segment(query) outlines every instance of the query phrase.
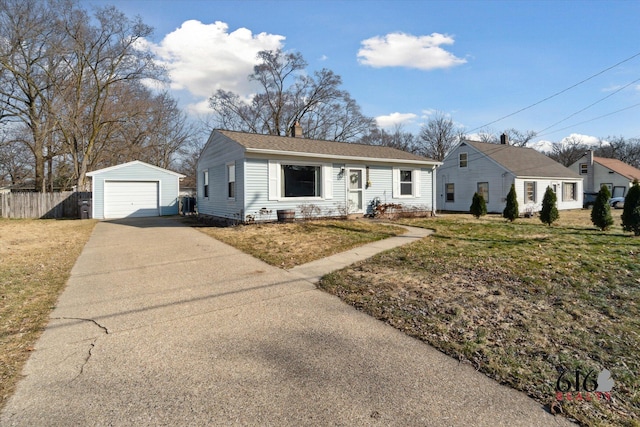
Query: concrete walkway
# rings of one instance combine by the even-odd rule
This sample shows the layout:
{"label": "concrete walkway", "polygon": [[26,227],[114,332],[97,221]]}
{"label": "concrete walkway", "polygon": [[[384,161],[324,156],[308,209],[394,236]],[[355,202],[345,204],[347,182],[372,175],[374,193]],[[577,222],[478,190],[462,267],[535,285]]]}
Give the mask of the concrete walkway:
{"label": "concrete walkway", "polygon": [[299,267],[289,272],[268,265],[172,219],[155,218],[99,223],[79,258],[48,325],[24,369],[24,377],[0,416],[1,426],[86,426],[326,425],[533,426],[570,425],[566,420],[548,415],[540,405],[523,394],[492,381],[466,364],[462,364],[341,302],[337,298],[316,289],[312,282],[324,269]]}

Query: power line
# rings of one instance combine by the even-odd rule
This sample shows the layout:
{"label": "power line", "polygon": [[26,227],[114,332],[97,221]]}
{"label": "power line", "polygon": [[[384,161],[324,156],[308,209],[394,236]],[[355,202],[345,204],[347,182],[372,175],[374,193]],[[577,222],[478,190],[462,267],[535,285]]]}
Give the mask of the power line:
{"label": "power line", "polygon": [[640,56],[640,52],[635,54],[595,74],[571,86],[553,94],[526,107],[520,109],[516,111],[484,125],[475,128],[469,131],[470,132],[486,127],[522,112],[540,104],[551,99],[576,87],[606,72],[614,68],[639,56]]}
{"label": "power line", "polygon": [[570,118],[575,116],[580,113],[605,100],[635,83],[640,81],[640,78],[631,82],[626,85],[619,88],[613,92],[576,112],[549,126],[535,133],[539,135],[546,131],[567,120]]}
{"label": "power line", "polygon": [[569,126],[539,135],[537,136],[543,136],[555,133],[564,130],[580,125],[587,123],[606,117],[616,114],[620,112],[634,108],[640,106],[640,103],[638,103],[606,114],[577,123],[573,124]]}

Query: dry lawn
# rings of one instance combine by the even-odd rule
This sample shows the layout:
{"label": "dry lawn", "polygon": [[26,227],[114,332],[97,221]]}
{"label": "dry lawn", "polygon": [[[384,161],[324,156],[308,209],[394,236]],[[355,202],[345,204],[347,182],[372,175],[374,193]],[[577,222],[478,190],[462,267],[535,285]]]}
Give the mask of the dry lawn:
{"label": "dry lawn", "polygon": [[[408,224],[435,229],[435,234],[420,241],[377,256],[325,277],[319,286],[358,308],[474,367],[500,382],[523,391],[544,404],[558,406],[563,413],[585,425],[640,425],[640,239],[621,232],[619,215],[621,211],[612,211],[618,225],[608,232],[600,232],[591,225],[588,210],[560,212],[560,221],[551,227],[542,224],[538,218],[520,219],[511,225],[498,216],[489,216],[476,220],[470,215],[447,215],[437,218],[402,221]],[[605,368],[611,371],[615,383],[612,402],[556,401],[555,386],[561,371],[569,371],[572,379],[577,368],[585,375],[591,370],[598,372]]]}
{"label": "dry lawn", "polygon": [[405,229],[373,222],[350,220],[319,220],[304,222],[256,224],[222,228],[197,226],[199,230],[204,233],[235,247],[272,265],[287,269],[368,243],[404,233]]}
{"label": "dry lawn", "polygon": [[0,349],[0,409],[14,390],[24,363],[47,322],[50,313],[69,276],[72,267],[96,224],[95,220],[14,220],[0,219]]}

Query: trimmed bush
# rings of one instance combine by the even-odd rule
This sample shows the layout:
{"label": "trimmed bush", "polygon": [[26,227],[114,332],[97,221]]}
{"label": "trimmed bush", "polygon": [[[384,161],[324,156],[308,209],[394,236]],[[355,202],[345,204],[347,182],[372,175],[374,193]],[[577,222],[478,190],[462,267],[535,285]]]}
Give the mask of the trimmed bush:
{"label": "trimmed bush", "polygon": [[512,222],[519,217],[519,209],[518,205],[517,196],[514,183],[512,184],[506,200],[506,206],[503,212],[503,217],[511,221]]}
{"label": "trimmed bush", "polygon": [[602,185],[600,190],[598,193],[591,212],[591,222],[602,231],[608,230],[614,222],[611,213],[609,202],[611,195],[606,185]]}
{"label": "trimmed bush", "polygon": [[549,185],[546,190],[543,198],[542,207],[540,214],[540,218],[541,222],[550,226],[552,223],[559,219],[559,213],[556,205],[557,203],[557,198],[555,193]]}
{"label": "trimmed bush", "polygon": [[640,184],[637,179],[635,179],[633,185],[629,190],[625,198],[623,212],[621,217],[622,219],[622,227],[624,231],[633,232],[635,236],[640,236]]}
{"label": "trimmed bush", "polygon": [[483,197],[476,192],[473,196],[472,203],[470,207],[470,212],[474,217],[479,218],[487,214],[487,210],[486,203]]}

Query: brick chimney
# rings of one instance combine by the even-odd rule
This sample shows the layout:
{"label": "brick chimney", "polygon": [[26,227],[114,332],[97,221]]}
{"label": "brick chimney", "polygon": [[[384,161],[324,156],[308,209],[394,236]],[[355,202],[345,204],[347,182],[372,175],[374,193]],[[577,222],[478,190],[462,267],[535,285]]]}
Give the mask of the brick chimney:
{"label": "brick chimney", "polygon": [[500,143],[503,145],[509,145],[509,137],[506,133],[502,133],[500,137]]}
{"label": "brick chimney", "polygon": [[303,137],[303,134],[302,127],[299,122],[295,122],[295,123],[291,128],[291,135],[292,137],[301,138]]}

